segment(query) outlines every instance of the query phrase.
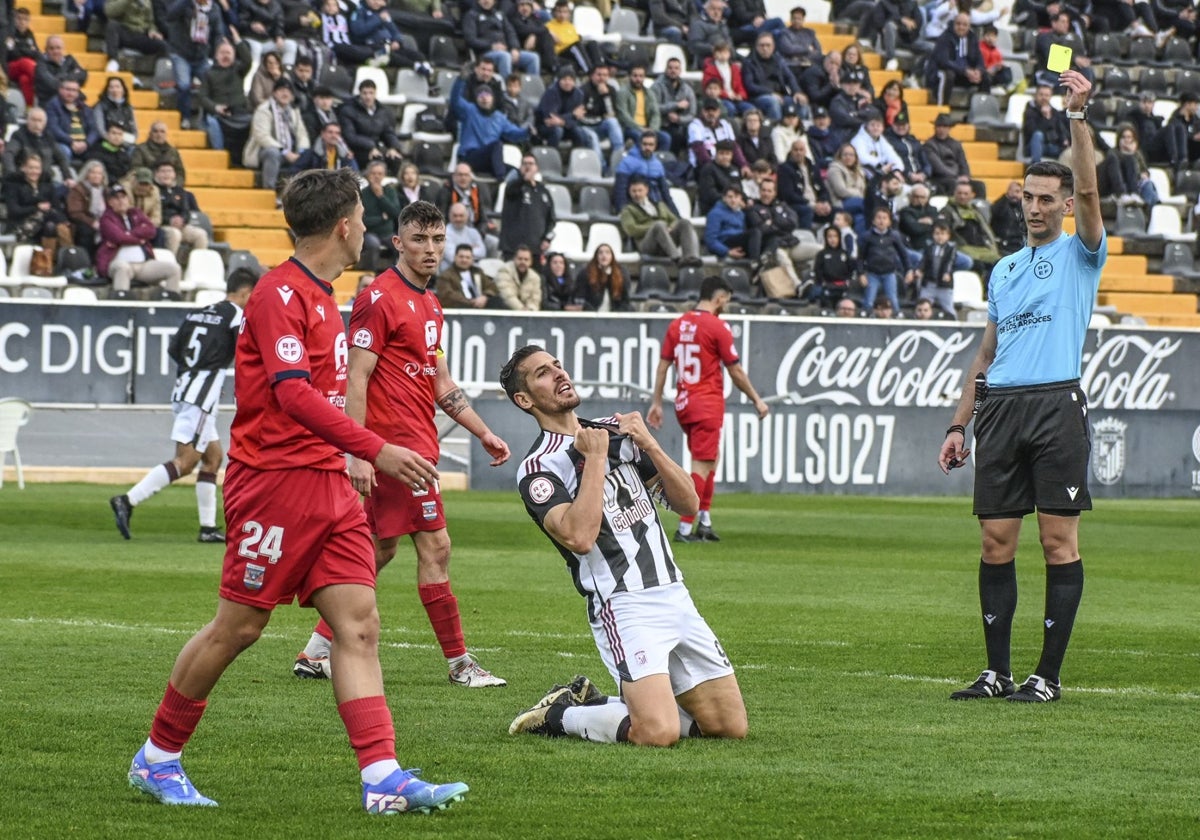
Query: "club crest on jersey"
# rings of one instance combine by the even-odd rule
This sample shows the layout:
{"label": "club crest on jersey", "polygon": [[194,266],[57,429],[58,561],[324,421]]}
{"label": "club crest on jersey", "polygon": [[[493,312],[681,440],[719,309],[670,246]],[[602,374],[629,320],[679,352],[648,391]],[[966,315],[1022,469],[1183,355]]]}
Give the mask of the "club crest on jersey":
{"label": "club crest on jersey", "polygon": [[262,589],[265,575],[266,567],[261,565],[247,563],[244,574],[243,583],[248,590],[254,591],[258,591]]}
{"label": "club crest on jersey", "polygon": [[383,295],[382,291],[373,289],[369,291],[370,297],[370,301],[372,305]]}
{"label": "club crest on jersey", "polygon": [[528,490],[531,500],[536,504],[543,504],[549,500],[552,496],[554,491],[552,482],[548,479],[543,477],[537,477],[530,484]]}
{"label": "club crest on jersey", "polygon": [[1112,417],[1108,417],[1093,426],[1093,444],[1091,460],[1092,471],[1098,481],[1103,485],[1110,486],[1120,481],[1126,464],[1125,435],[1127,424]]}
{"label": "club crest on jersey", "polygon": [[645,666],[648,660],[646,653],[643,651],[638,651],[634,653],[634,658],[638,665]]}
{"label": "club crest on jersey", "polygon": [[281,297],[285,306],[289,304],[294,292],[289,286],[285,285],[277,290]]}
{"label": "club crest on jersey", "polygon": [[422,515],[425,521],[434,521],[437,517],[437,509],[435,501],[426,501],[422,503]]}
{"label": "club crest on jersey", "polygon": [[300,361],[304,355],[304,348],[298,337],[291,335],[286,335],[277,340],[275,347],[275,351],[278,358],[282,361],[289,364],[294,364]]}
{"label": "club crest on jersey", "polygon": [[367,349],[371,347],[373,342],[373,336],[369,329],[365,328],[360,328],[355,333],[353,339],[354,346],[361,348]]}

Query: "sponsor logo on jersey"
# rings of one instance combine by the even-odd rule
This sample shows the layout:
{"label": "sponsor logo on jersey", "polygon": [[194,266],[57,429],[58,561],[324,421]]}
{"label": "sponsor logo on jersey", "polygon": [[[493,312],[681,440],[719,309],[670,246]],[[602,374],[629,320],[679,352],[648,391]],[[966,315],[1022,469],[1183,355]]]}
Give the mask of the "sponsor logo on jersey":
{"label": "sponsor logo on jersey", "polygon": [[287,306],[290,302],[294,293],[294,290],[290,289],[286,284],[277,290],[281,297],[285,306]]}
{"label": "sponsor logo on jersey", "polygon": [[415,305],[413,301],[409,300],[407,304],[411,311],[415,312]]}
{"label": "sponsor logo on jersey", "polygon": [[277,340],[275,347],[275,351],[278,358],[282,361],[289,364],[294,364],[300,361],[304,355],[304,349],[303,345],[297,337],[293,335],[285,335]]}
{"label": "sponsor logo on jersey", "polygon": [[261,565],[247,563],[244,574],[243,581],[245,588],[252,591],[258,591],[262,589],[265,575],[266,567]]}
{"label": "sponsor logo on jersey", "polygon": [[1120,481],[1126,465],[1126,444],[1125,435],[1127,424],[1112,417],[1107,417],[1093,427],[1093,444],[1091,460],[1092,473],[1102,485],[1110,486]]}
{"label": "sponsor logo on jersey", "polygon": [[426,501],[422,503],[422,515],[425,521],[434,521],[437,517],[437,509],[435,501]]}
{"label": "sponsor logo on jersey", "polygon": [[553,494],[553,484],[549,479],[542,477],[537,477],[530,483],[528,492],[532,501],[537,504],[543,504],[551,498]]}
{"label": "sponsor logo on jersey", "polygon": [[652,502],[644,496],[636,499],[633,503],[611,515],[610,520],[614,532],[627,530],[637,523],[655,515],[655,511]]}
{"label": "sponsor logo on jersey", "polygon": [[366,349],[371,347],[373,342],[373,336],[370,330],[366,328],[360,328],[355,333],[353,339],[354,346]]}

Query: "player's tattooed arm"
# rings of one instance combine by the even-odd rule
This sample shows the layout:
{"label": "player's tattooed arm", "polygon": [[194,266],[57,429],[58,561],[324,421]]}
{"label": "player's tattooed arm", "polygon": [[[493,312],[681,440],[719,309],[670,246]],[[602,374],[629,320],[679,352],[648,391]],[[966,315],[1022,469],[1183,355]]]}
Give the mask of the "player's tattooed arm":
{"label": "player's tattooed arm", "polygon": [[456,419],[465,411],[470,408],[470,403],[466,395],[460,387],[455,388],[439,396],[437,402],[440,408],[452,419]]}

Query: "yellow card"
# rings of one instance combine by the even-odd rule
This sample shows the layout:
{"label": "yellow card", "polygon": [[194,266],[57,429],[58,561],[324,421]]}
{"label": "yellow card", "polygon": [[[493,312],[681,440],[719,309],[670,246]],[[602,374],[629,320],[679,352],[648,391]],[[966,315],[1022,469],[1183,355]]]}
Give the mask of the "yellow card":
{"label": "yellow card", "polygon": [[1055,44],[1050,46],[1047,62],[1047,69],[1052,72],[1060,73],[1070,69],[1072,54],[1072,49],[1066,46]]}

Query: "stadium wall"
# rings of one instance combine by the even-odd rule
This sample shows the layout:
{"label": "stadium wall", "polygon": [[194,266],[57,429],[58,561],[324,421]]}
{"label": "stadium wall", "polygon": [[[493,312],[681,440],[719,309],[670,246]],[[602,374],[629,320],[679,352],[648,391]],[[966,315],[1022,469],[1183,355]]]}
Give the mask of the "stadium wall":
{"label": "stadium wall", "polygon": [[[762,396],[772,402],[772,414],[761,423],[726,377],[728,405],[718,480],[725,489],[759,492],[907,495],[958,495],[970,493],[971,469],[962,469],[945,478],[935,466],[936,454],[982,334],[982,325],[948,322],[845,320],[733,316],[727,318],[749,375]],[[78,443],[81,466],[133,466],[159,450],[167,429],[163,422],[112,422],[116,405],[134,412],[168,403],[174,372],[165,349],[187,306],[74,305],[0,302],[0,394],[55,406],[54,433],[22,432],[22,450],[26,464],[40,463],[25,444],[27,436],[62,453],[71,428],[88,428],[86,441]],[[1200,332],[1149,328],[1112,328],[1089,332],[1085,346],[1083,385],[1088,395],[1093,434],[1092,489],[1096,497],[1184,497],[1200,495],[1200,365]],[[480,447],[471,446],[471,487],[511,490],[517,461],[534,437],[529,420],[498,393],[497,373],[513,349],[531,342],[548,347],[581,385],[585,413],[594,416],[647,407],[662,337],[671,315],[641,314],[569,317],[559,313],[455,313],[448,320],[445,344],[454,377],[475,397],[476,408],[514,450],[514,461],[494,470]],[[677,426],[669,419],[661,435],[667,450],[682,461],[687,457]],[[102,404],[101,421],[89,420]]]}

